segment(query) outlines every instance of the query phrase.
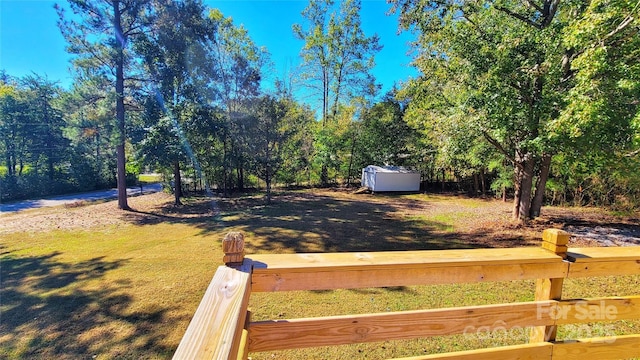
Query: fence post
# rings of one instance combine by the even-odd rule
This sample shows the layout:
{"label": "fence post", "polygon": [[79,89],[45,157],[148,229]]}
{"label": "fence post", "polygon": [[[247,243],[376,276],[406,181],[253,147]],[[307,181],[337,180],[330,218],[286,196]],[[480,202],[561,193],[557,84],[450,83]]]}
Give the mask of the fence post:
{"label": "fence post", "polygon": [[222,243],[223,247],[224,256],[222,261],[228,266],[233,267],[241,265],[243,262],[245,253],[244,252],[244,235],[240,232],[230,232],[225,235]]}
{"label": "fence post", "polygon": [[[557,229],[547,229],[543,231],[543,238],[542,247],[553,252],[564,259],[566,259],[567,254],[567,246],[570,234],[564,231]],[[536,279],[535,301],[554,300],[560,300],[562,297],[562,288],[564,278],[550,278],[546,279]],[[549,326],[538,326],[531,329],[529,340],[530,343],[542,342],[555,340],[557,331],[557,325],[551,325]]]}
{"label": "fence post", "polygon": [[246,341],[248,333],[246,335],[248,305],[251,289],[251,272],[252,264],[250,260],[244,261],[244,236],[236,231],[227,234],[223,240],[224,261],[227,266],[219,266],[202,299],[173,357],[174,360],[191,359],[223,359],[227,360],[246,359],[248,355]]}

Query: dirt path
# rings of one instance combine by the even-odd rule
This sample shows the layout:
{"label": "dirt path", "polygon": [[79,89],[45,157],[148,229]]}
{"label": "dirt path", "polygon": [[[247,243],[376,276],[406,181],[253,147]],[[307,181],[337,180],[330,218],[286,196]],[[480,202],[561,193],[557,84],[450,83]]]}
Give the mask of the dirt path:
{"label": "dirt path", "polygon": [[[382,221],[416,219],[422,221],[431,233],[452,238],[459,238],[471,245],[496,247],[534,245],[538,243],[541,232],[546,228],[561,228],[572,233],[572,246],[625,246],[640,245],[640,219],[632,217],[616,217],[601,209],[544,207],[543,216],[525,226],[510,221],[510,204],[494,200],[483,200],[452,196],[404,197],[371,195],[325,190],[314,190],[305,192],[286,192],[275,197],[269,216],[276,218],[286,217],[289,210],[298,211],[287,206],[309,207],[306,211],[331,211],[325,207],[343,204],[344,209],[353,209],[353,213],[343,212],[336,216],[347,222],[358,223],[363,215],[369,213],[376,214]],[[119,211],[115,200],[87,205],[74,203],[63,206],[27,210],[0,216],[0,234],[19,232],[37,232],[55,229],[90,229],[96,227],[115,225],[156,223],[168,220],[175,221],[194,221],[210,226],[214,221],[213,201],[223,213],[261,213],[266,211],[261,194],[227,199],[215,199],[205,198],[188,200],[184,206],[177,207],[172,204],[172,196],[162,192],[129,198],[129,204],[136,211]],[[254,219],[255,226],[261,226],[261,222],[272,221],[261,214]],[[353,234],[337,232],[331,236],[341,236],[347,239]],[[330,213],[320,213],[319,217],[331,217]],[[454,225],[439,225],[449,223]]]}
{"label": "dirt path", "polygon": [[[0,204],[0,216],[5,215],[9,213],[38,208],[59,206],[89,201],[95,201],[107,199],[112,199],[117,197],[117,189],[109,189],[68,195],[56,196],[43,199],[27,200],[8,203]],[[138,187],[133,187],[127,188],[127,194],[130,196],[153,193],[162,191],[162,186],[159,182]]]}

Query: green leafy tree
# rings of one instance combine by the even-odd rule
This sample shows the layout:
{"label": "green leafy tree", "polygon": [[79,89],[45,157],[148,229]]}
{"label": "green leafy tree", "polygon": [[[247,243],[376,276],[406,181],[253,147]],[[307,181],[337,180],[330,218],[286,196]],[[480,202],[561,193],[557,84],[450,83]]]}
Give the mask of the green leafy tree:
{"label": "green leafy tree", "polygon": [[[134,47],[144,60],[144,64],[151,79],[151,96],[147,97],[146,116],[147,137],[142,139],[142,152],[158,166],[166,169],[170,167],[173,177],[175,204],[179,206],[182,193],[182,179],[181,174],[182,164],[191,164],[193,153],[182,127],[184,120],[189,117],[195,105],[206,101],[208,85],[213,79],[213,73],[210,66],[211,58],[207,50],[212,44],[215,28],[211,21],[203,15],[205,8],[201,1],[193,0],[178,2],[160,0],[155,3],[156,9],[149,32],[138,37]],[[157,101],[156,105],[149,104]]]}
{"label": "green leafy tree", "polygon": [[[361,26],[360,14],[361,4],[359,0],[349,0],[340,2],[339,8],[336,12],[333,0],[311,0],[302,13],[306,27],[300,24],[293,24],[294,35],[305,43],[301,51],[302,63],[301,82],[321,101],[321,123],[324,128],[331,118],[335,119],[342,104],[355,97],[375,94],[378,88],[370,72],[374,65],[374,55],[382,49],[377,34],[367,38]],[[322,185],[328,184],[327,163],[335,154],[327,153],[330,135],[325,129],[318,135],[318,139],[324,141],[325,145],[320,145],[318,153],[322,162],[321,179]]]}
{"label": "green leafy tree", "polygon": [[50,181],[54,180],[55,166],[67,160],[66,155],[69,145],[69,141],[63,134],[66,123],[61,112],[55,103],[59,99],[60,89],[52,82],[38,76],[27,76],[22,81],[25,87],[24,91],[27,97],[28,106],[26,130],[29,138],[31,161],[34,166],[34,172],[38,172],[40,160],[45,161],[47,177]]}
{"label": "green leafy tree", "polygon": [[72,88],[62,99],[67,124],[66,135],[71,141],[72,154],[71,169],[82,190],[92,190],[113,187],[116,183],[116,157],[114,144],[117,139],[115,117],[115,95],[108,80],[101,76],[77,77]]}
{"label": "green leafy tree", "polygon": [[17,175],[21,175],[23,170],[27,149],[27,131],[26,126],[28,122],[26,110],[28,106],[23,99],[18,84],[7,76],[0,84],[0,137],[2,144],[3,158],[7,175],[12,178]]}
{"label": "green leafy tree", "polygon": [[[628,133],[631,118],[637,111],[625,89],[634,90],[629,80],[636,78],[637,69],[626,73],[611,71],[607,73],[609,86],[581,81],[583,77],[593,79],[588,67],[581,65],[586,57],[590,63],[613,69],[630,69],[626,64],[637,50],[630,42],[637,30],[637,24],[632,25],[637,6],[628,2],[612,2],[617,5],[606,11],[605,3],[595,4],[568,3],[562,6],[555,0],[517,2],[513,1],[449,1],[395,0],[394,7],[401,10],[401,21],[405,27],[414,26],[419,33],[421,50],[415,62],[424,74],[422,95],[433,94],[438,88],[459,89],[458,95],[442,100],[461,116],[465,114],[472,127],[513,163],[515,192],[513,216],[522,220],[539,215],[553,156],[561,152],[573,134],[572,144],[591,143],[590,148],[612,148],[612,139],[621,139],[616,134]],[[599,93],[606,98],[619,96],[618,101],[609,103],[602,102],[599,111],[612,115],[599,118],[602,122],[595,128],[575,115],[577,108],[583,108],[589,100],[576,94]],[[602,42],[586,41],[572,43],[581,23],[586,24],[594,12],[608,14],[597,30],[587,30]],[[597,53],[614,52],[616,56],[600,56],[596,60],[586,55],[592,48]],[[625,111],[621,111],[620,102],[626,103]]]}
{"label": "green leafy tree", "polygon": [[211,49],[213,60],[212,64],[217,73],[215,82],[216,96],[215,102],[221,108],[225,110],[227,124],[223,141],[223,164],[224,188],[225,194],[232,183],[231,174],[231,169],[235,168],[236,182],[239,190],[243,190],[245,179],[245,168],[248,163],[249,153],[249,141],[246,130],[249,110],[246,105],[260,94],[261,70],[268,62],[269,55],[264,48],[259,48],[253,41],[244,27],[235,25],[231,17],[226,17],[217,9],[212,9],[208,16],[217,26],[214,43]]}
{"label": "green leafy tree", "polygon": [[265,181],[266,189],[266,199],[267,203],[271,203],[271,193],[273,181],[276,174],[283,163],[283,153],[284,145],[292,133],[291,127],[285,126],[288,120],[291,103],[283,99],[278,99],[270,95],[264,95],[251,104],[251,115],[249,131],[251,135],[250,149],[253,155],[254,168],[259,178]]}
{"label": "green leafy tree", "polygon": [[362,129],[361,135],[357,137],[360,152],[359,157],[361,161],[357,164],[362,167],[373,164],[407,165],[411,166],[417,162],[415,156],[418,152],[415,146],[418,134],[404,119],[405,110],[400,102],[394,98],[394,93],[388,93],[382,101],[365,110],[362,116],[361,125]]}

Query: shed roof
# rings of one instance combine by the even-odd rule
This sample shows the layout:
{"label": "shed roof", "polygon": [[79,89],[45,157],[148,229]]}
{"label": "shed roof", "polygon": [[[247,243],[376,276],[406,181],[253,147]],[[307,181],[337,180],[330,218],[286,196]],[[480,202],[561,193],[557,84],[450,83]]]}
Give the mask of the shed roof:
{"label": "shed roof", "polygon": [[382,166],[370,165],[365,168],[366,173],[367,172],[371,172],[392,173],[417,173],[416,171],[399,166]]}

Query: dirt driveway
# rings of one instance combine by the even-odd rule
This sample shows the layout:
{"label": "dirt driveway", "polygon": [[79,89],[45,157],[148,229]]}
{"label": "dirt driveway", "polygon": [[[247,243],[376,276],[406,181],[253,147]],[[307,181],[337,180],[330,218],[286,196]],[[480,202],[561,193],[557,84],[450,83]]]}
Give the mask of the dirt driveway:
{"label": "dirt driveway", "polygon": [[292,227],[290,218],[295,211],[308,214],[308,220],[329,219],[328,230],[335,241],[348,241],[359,234],[352,233],[346,225],[362,223],[361,227],[368,227],[363,221],[363,216],[375,217],[374,227],[384,229],[384,222],[402,219],[416,222],[417,226],[401,230],[419,237],[422,228],[440,237],[459,239],[470,246],[487,247],[523,246],[539,244],[541,231],[547,228],[562,228],[571,233],[573,246],[619,246],[640,245],[640,220],[636,217],[620,217],[614,216],[601,209],[544,207],[543,216],[525,225],[514,223],[510,218],[510,204],[495,200],[470,199],[451,195],[418,195],[406,196],[355,194],[344,191],[320,190],[311,190],[302,192],[284,192],[276,195],[272,205],[265,206],[261,194],[230,198],[195,198],[187,200],[184,206],[177,207],[172,204],[172,195],[157,193],[129,198],[129,202],[134,211],[119,211],[114,200],[94,204],[74,203],[48,208],[39,208],[4,214],[0,218],[0,234],[18,232],[38,232],[53,229],[88,229],[101,226],[137,223],[155,223],[169,220],[203,222],[204,226],[230,226],[234,222],[224,221],[240,213],[256,228]]}

